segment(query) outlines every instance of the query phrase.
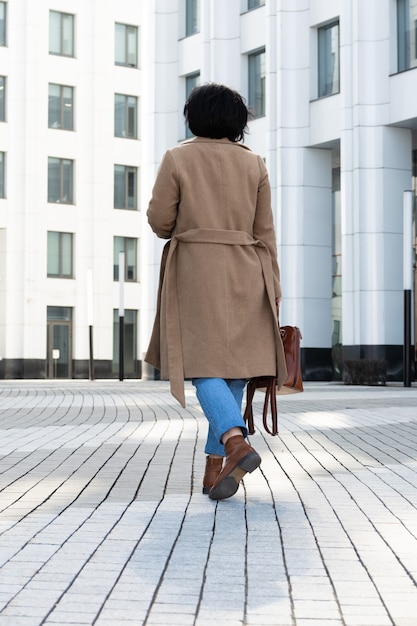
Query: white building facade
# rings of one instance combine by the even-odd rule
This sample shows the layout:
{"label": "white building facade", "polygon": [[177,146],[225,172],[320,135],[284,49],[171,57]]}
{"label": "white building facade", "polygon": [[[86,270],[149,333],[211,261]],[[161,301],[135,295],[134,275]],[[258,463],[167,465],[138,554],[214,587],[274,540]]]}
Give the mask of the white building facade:
{"label": "white building facade", "polygon": [[[109,377],[120,376],[120,340],[123,346],[124,377],[155,376],[142,361],[153,323],[162,244],[147,226],[146,210],[155,174],[164,151],[188,137],[182,114],[185,98],[194,85],[210,81],[225,83],[243,93],[253,113],[245,143],[265,158],[271,181],[283,291],[281,322],[301,327],[304,377],[309,380],[339,379],[346,359],[380,359],[388,361],[388,378],[399,380],[402,375],[404,302],[403,273],[403,231],[414,227],[403,223],[404,190],[416,191],[417,159],[417,53],[416,42],[417,0],[117,0],[9,0],[0,3],[0,315],[0,378],[89,377]],[[119,268],[120,251],[125,255],[125,267]]]}

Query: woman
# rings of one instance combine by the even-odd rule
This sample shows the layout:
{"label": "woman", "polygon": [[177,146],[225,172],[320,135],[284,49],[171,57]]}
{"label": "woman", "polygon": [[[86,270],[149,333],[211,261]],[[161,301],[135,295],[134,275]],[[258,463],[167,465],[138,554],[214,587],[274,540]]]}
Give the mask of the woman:
{"label": "woman", "polygon": [[161,370],[161,379],[170,379],[172,395],[185,407],[184,378],[191,379],[203,411],[209,422],[208,435],[205,450],[207,458],[202,490],[215,500],[227,498],[236,493],[243,476],[259,467],[262,458],[246,441],[247,430],[241,414],[243,391],[248,378],[264,375],[278,376],[280,385],[286,378],[284,355],[277,322],[277,310],[281,295],[269,181],[263,159],[241,143],[247,130],[248,110],[241,95],[226,86],[211,83],[194,88],[185,105],[184,115],[194,138],[167,151],[160,164],[147,213],[149,224],[158,237],[170,240],[163,252],[157,314],[150,344],[145,360]]}

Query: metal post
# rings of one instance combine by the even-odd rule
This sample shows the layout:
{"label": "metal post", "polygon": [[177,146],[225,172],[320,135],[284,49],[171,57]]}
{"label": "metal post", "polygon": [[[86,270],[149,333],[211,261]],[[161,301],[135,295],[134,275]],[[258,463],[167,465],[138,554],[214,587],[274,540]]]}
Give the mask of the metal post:
{"label": "metal post", "polygon": [[89,329],[89,379],[94,381],[94,368],[93,345],[93,278],[92,271],[90,268],[87,272],[87,317]]}
{"label": "metal post", "polygon": [[124,290],[125,268],[125,253],[120,251],[119,256],[119,380],[123,382],[124,376]]}
{"label": "metal post", "polygon": [[407,189],[403,194],[403,277],[404,299],[404,335],[403,358],[403,371],[404,387],[411,387],[411,299],[413,276],[413,262],[412,258],[413,244],[412,219],[413,199],[413,192]]}

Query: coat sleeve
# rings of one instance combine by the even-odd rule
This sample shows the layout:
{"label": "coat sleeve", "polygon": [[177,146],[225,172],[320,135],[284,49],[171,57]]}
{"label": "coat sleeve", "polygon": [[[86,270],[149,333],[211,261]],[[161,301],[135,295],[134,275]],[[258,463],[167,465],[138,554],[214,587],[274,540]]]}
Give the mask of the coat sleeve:
{"label": "coat sleeve", "polygon": [[169,150],[164,155],[158,170],[147,212],[148,222],[152,229],[158,237],[165,239],[170,239],[176,223],[180,194],[179,178],[174,158]]}
{"label": "coat sleeve", "polygon": [[260,169],[260,180],[258,189],[256,210],[253,228],[254,239],[258,239],[266,245],[269,251],[271,259],[274,278],[275,297],[281,297],[280,273],[277,256],[276,236],[271,205],[271,193],[268,175],[266,167],[262,159],[258,156],[258,161]]}

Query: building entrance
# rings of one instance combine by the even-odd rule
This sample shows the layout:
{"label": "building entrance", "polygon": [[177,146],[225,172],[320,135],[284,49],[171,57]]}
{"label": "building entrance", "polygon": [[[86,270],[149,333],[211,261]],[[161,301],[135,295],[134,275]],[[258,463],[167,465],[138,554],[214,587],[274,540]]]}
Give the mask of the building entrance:
{"label": "building entrance", "polygon": [[[47,378],[51,379],[62,378],[72,378],[72,330],[71,309],[64,307],[48,307],[47,334]],[[56,319],[61,315],[61,319]],[[67,318],[71,319],[62,319],[62,317]]]}

